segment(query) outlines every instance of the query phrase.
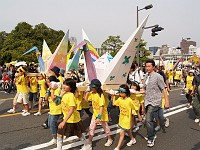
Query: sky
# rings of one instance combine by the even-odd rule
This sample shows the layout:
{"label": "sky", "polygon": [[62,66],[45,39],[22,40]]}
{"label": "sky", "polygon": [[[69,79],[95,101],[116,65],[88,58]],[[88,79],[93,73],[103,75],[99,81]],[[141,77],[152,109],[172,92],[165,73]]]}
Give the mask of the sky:
{"label": "sky", "polygon": [[87,35],[94,46],[95,47],[100,47],[103,42],[110,36],[120,35],[122,41],[125,42],[136,29],[137,21],[137,7],[142,8],[150,4],[154,5],[152,9],[139,11],[139,22],[141,23],[144,18],[149,14],[149,18],[146,26],[159,25],[165,29],[157,34],[156,38],[151,36],[151,29],[146,29],[143,34],[142,38],[148,43],[146,47],[153,46],[159,46],[166,44],[172,47],[178,47],[182,38],[189,38],[197,42],[197,47],[200,47],[200,19],[198,16],[200,13],[200,0],[97,0],[26,0],[1,0],[0,3],[1,8],[0,11],[0,31],[11,32],[19,22],[26,22],[34,26],[40,23],[44,23],[47,26],[56,30],[62,30],[66,33],[69,28],[70,36],[76,36],[79,43],[82,39],[81,34],[82,27],[84,29]]}

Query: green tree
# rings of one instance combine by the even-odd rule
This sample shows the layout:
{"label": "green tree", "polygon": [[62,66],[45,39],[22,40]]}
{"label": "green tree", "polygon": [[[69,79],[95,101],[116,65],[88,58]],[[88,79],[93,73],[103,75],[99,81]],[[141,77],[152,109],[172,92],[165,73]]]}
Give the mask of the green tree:
{"label": "green tree", "polygon": [[3,44],[6,39],[8,35],[9,34],[4,31],[3,31],[1,32],[0,33],[0,65],[3,65],[4,63],[5,56],[3,55],[5,55],[2,49],[3,48]]}
{"label": "green tree", "polygon": [[6,62],[10,62],[10,60],[17,60],[21,61],[32,62],[32,61],[37,62],[37,58],[34,52],[28,54],[24,56],[22,56],[22,54],[34,46],[38,47],[41,52],[42,48],[43,40],[44,38],[48,44],[48,45],[52,52],[53,53],[60,42],[64,35],[64,32],[60,30],[57,31],[46,26],[45,24],[41,23],[37,25],[33,28],[32,25],[29,24],[25,22],[21,22],[16,25],[16,27],[10,32],[12,33],[0,32],[0,63],[2,64]]}
{"label": "green tree", "polygon": [[[139,46],[140,56],[139,61],[142,62],[146,62],[144,61],[148,60],[148,56],[151,54],[146,48],[147,42],[146,42],[142,39],[141,39],[138,46]],[[137,52],[134,59],[134,61],[137,61]]]}
{"label": "green tree", "polygon": [[4,48],[3,47],[3,44],[6,39],[8,35],[9,34],[4,31],[3,31],[1,32],[0,33],[0,49]]}
{"label": "green tree", "polygon": [[101,48],[103,50],[107,50],[111,51],[109,50],[113,51],[111,53],[112,56],[115,56],[118,51],[120,50],[124,43],[124,42],[121,41],[120,36],[109,36],[107,40],[102,43]]}

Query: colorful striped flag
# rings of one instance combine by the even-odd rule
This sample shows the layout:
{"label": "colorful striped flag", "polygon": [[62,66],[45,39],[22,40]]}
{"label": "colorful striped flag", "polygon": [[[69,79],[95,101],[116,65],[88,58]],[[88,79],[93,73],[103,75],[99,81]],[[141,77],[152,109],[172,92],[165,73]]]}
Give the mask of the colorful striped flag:
{"label": "colorful striped flag", "polygon": [[177,60],[177,62],[173,65],[172,70],[175,70],[178,66],[179,62],[181,61],[183,56],[181,58]]}

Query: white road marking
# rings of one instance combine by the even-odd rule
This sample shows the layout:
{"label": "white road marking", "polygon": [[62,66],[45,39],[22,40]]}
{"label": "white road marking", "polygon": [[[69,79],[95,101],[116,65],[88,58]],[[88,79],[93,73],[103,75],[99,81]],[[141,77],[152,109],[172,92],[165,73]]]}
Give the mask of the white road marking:
{"label": "white road marking", "polygon": [[187,106],[187,104],[182,104],[177,106],[164,110],[164,113],[166,113],[170,111],[175,110],[179,108]]}
{"label": "white road marking", "polygon": [[[191,109],[186,107],[188,105],[186,104],[183,104],[179,105],[175,107],[170,108],[164,115],[166,117],[179,113],[188,109]],[[49,142],[45,143],[29,147],[22,149],[20,150],[36,150],[41,149],[46,147],[51,146]],[[82,141],[76,141],[78,142],[71,143],[63,146],[62,148],[64,149],[68,149],[79,146],[83,145]],[[95,141],[106,137],[106,136],[105,132],[104,134],[99,134],[101,135],[94,136],[93,141]],[[69,141],[76,140],[79,138],[75,136],[71,136],[73,137],[70,137],[64,140],[63,142],[67,142]],[[116,130],[111,131],[111,135],[116,134],[120,132],[120,129],[116,129]],[[103,131],[103,128],[95,130],[95,133],[98,133]],[[109,126],[111,130],[112,129],[117,127],[117,124]],[[52,150],[56,150],[56,148],[52,148],[54,149],[50,149]],[[172,111],[173,110],[175,111]],[[170,111],[172,112],[169,112]]]}
{"label": "white road marking", "polygon": [[167,117],[175,114],[186,110],[191,108],[184,107],[182,108],[181,108],[177,110],[164,114],[164,117]]}

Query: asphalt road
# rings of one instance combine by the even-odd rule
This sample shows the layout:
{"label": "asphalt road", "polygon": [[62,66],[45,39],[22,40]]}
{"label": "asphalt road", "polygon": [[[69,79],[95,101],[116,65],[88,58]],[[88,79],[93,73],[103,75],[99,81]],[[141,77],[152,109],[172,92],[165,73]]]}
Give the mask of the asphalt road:
{"label": "asphalt road", "polygon": [[[48,110],[44,110],[43,116],[34,116],[32,113],[30,116],[24,117],[21,114],[21,106],[18,107],[18,113],[14,114],[8,114],[6,111],[11,108],[12,104],[12,99],[14,96],[14,94],[10,94],[8,95],[0,91],[0,150],[7,150],[28,149],[26,150],[39,149],[46,150],[53,149],[56,147],[55,145],[47,146],[51,138],[50,129],[44,129],[40,126],[46,119]],[[187,103],[185,96],[180,95],[180,90],[174,89],[170,94],[171,106],[172,110],[166,113],[166,114],[170,120],[170,127],[166,129],[167,133],[158,132],[154,147],[150,149],[156,150],[200,150],[200,127],[195,124],[194,121],[195,117],[192,109],[188,109],[183,105]],[[112,136],[114,140],[113,144],[109,148],[103,146],[106,140],[104,132],[97,130],[94,140],[93,145],[93,150],[102,150],[102,148],[106,150],[113,150],[116,146],[118,142],[119,137],[117,125],[118,119],[118,112],[117,108],[112,108],[111,115],[113,119],[113,122],[109,124],[111,126]],[[138,132],[133,134],[136,137],[137,143],[128,148],[125,143],[129,142],[129,138],[126,137],[123,144],[122,149],[127,150],[135,149],[136,150],[144,150],[149,149],[146,145],[147,143],[144,137],[146,134],[146,129],[142,126]],[[76,150],[81,148],[80,142],[74,137],[73,137],[64,142],[64,149],[68,149],[70,148]],[[85,114],[81,117],[86,127],[90,122],[90,118]],[[33,113],[36,110],[32,110]]]}

